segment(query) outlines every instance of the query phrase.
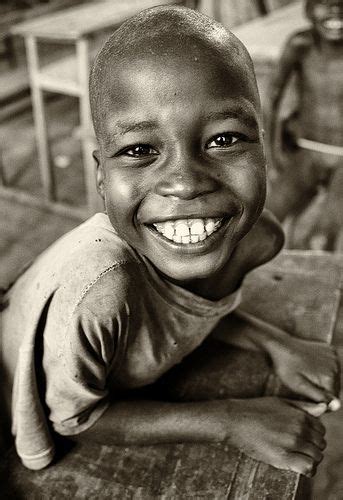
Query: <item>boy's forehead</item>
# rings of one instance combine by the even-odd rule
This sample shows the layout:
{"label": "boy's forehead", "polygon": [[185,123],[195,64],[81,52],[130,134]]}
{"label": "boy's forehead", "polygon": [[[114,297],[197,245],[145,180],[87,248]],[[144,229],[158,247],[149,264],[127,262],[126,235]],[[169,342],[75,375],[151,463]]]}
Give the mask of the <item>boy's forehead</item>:
{"label": "boy's forehead", "polygon": [[196,79],[200,73],[203,81],[208,77],[230,82],[236,82],[236,87],[259,107],[259,98],[252,63],[244,46],[235,36],[218,23],[189,9],[171,8],[158,8],[149,10],[142,30],[142,24],[134,18],[113,34],[100,52],[93,67],[90,82],[90,92],[93,116],[96,128],[99,111],[105,112],[107,107],[116,99],[120,101],[127,97],[127,89],[122,81],[136,73],[135,78],[140,80],[140,70],[152,69],[151,74],[156,73],[157,78],[145,79],[145,85],[158,87],[160,83],[170,77],[172,84],[182,86],[184,75],[194,73],[193,78]]}
{"label": "boy's forehead", "polygon": [[106,94],[113,95],[117,98],[122,94],[127,92],[129,88],[143,88],[157,91],[161,88],[165,91],[169,87],[180,92],[190,84],[197,83],[210,86],[213,93],[214,82],[218,81],[218,87],[223,84],[225,92],[229,94],[234,92],[249,95],[253,100],[258,97],[255,75],[250,69],[246,60],[242,58],[233,60],[216,50],[212,51],[211,48],[204,48],[195,43],[186,50],[181,50],[177,44],[173,45],[169,51],[147,50],[137,53],[124,55],[120,60],[109,59],[106,66],[107,70],[103,80]]}
{"label": "boy's forehead", "polygon": [[196,59],[188,56],[177,58],[173,61],[152,57],[131,61],[131,68],[127,61],[123,67],[116,66],[116,70],[108,79],[106,92],[101,100],[103,141],[108,132],[120,135],[125,130],[145,130],[152,129],[152,124],[167,124],[170,118],[186,114],[190,120],[192,115],[201,123],[205,124],[216,120],[234,119],[246,124],[250,128],[255,128],[259,122],[260,104],[256,97],[255,82],[249,80],[241,66],[230,67],[222,64],[217,65],[207,58],[200,57]]}

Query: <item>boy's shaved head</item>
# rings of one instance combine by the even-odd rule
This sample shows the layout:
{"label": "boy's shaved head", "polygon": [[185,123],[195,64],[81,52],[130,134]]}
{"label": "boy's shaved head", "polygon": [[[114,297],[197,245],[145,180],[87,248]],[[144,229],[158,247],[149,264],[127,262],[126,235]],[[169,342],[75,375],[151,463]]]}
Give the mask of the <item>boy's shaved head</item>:
{"label": "boy's shaved head", "polygon": [[212,19],[196,11],[182,7],[171,6],[167,7],[157,7],[145,10],[123,23],[120,28],[111,35],[98,54],[94,62],[90,76],[90,100],[95,131],[98,138],[102,136],[102,124],[106,116],[107,104],[115,99],[120,100],[120,93],[114,91],[116,75],[132,64],[138,65],[148,59],[153,59],[166,66],[173,60],[177,64],[179,60],[184,64],[195,65],[203,60],[208,62],[218,71],[225,72],[238,81],[238,85],[243,88],[248,97],[259,107],[259,99],[255,76],[251,59],[244,45],[229,31]]}
{"label": "boy's shaved head", "polygon": [[[94,152],[97,168],[97,187],[104,200],[107,214],[118,235],[154,265],[159,272],[180,284],[207,277],[220,270],[229,259],[238,241],[244,237],[260,215],[265,198],[265,160],[262,141],[260,103],[251,59],[240,41],[217,22],[193,10],[174,7],[157,7],[143,11],[127,21],[108,39],[95,60],[90,77],[90,95],[94,125],[100,148]],[[199,222],[199,235],[179,240],[179,235],[167,233],[169,225]],[[217,232],[203,234],[208,221],[213,223]]]}

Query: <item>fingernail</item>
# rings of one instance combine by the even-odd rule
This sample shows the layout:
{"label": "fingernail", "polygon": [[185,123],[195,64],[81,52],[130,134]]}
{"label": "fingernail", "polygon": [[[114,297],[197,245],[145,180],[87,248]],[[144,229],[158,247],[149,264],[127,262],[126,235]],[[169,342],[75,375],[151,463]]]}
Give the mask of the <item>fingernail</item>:
{"label": "fingernail", "polygon": [[328,409],[331,411],[336,411],[340,409],[341,405],[341,403],[339,399],[335,398],[333,399],[332,399],[328,405]]}
{"label": "fingernail", "polygon": [[316,403],[315,406],[311,412],[311,414],[315,417],[319,417],[323,415],[327,410],[327,404],[323,402],[319,402],[321,403]]}

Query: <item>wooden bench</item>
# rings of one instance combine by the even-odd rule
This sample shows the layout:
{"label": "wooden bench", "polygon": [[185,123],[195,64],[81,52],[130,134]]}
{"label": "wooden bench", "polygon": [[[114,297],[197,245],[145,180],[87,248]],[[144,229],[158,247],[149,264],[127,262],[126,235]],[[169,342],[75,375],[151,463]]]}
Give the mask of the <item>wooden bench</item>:
{"label": "wooden bench", "polygon": [[[93,446],[89,444],[74,447],[53,466],[38,472],[29,471],[22,466],[13,449],[9,450],[0,463],[0,473],[3,498],[22,498],[28,499],[43,498],[75,499],[88,498],[149,499],[206,498],[240,500],[292,500],[301,496],[308,483],[298,475],[289,471],[282,471],[249,458],[242,453],[224,444],[182,444],[174,445],[146,446]],[[287,330],[300,337],[338,344],[342,343],[343,323],[343,306],[342,295],[343,257],[324,253],[316,254],[304,252],[286,251],[268,264],[250,274],[245,281],[241,309]],[[270,366],[263,354],[228,348],[222,342],[215,341],[205,343],[179,366],[166,375],[160,387],[166,399],[202,399],[230,397],[252,397],[267,394],[287,394],[271,371]],[[248,325],[237,320],[232,323],[232,328],[239,328],[243,335]]]}

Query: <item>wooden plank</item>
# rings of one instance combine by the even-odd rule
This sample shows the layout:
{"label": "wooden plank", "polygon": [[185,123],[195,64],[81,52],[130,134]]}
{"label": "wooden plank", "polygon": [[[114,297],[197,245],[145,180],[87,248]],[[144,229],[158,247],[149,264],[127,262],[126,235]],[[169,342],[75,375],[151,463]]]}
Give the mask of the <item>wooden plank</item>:
{"label": "wooden plank", "polygon": [[88,207],[80,207],[58,202],[50,202],[26,192],[18,188],[8,187],[0,185],[0,197],[6,200],[14,201],[22,205],[26,205],[30,207],[37,208],[48,212],[82,221],[88,217],[89,215]]}
{"label": "wooden plank", "polygon": [[44,66],[37,75],[36,80],[40,88],[51,92],[55,92],[78,97],[82,94],[83,90],[78,82],[77,71],[77,64],[76,57],[70,56],[68,57],[64,57],[57,61],[55,61]]}
{"label": "wooden plank", "polygon": [[89,133],[93,129],[93,125],[91,115],[89,93],[89,68],[90,64],[89,57],[89,44],[87,39],[81,39],[76,42],[77,57],[78,63],[78,79],[82,92],[79,101],[80,124],[81,130],[81,143],[84,172],[84,176],[86,188],[87,204],[90,216],[99,210],[101,200],[96,185],[96,171],[94,159],[92,153],[94,150],[95,132],[91,137]]}
{"label": "wooden plank", "polygon": [[303,4],[302,2],[298,1],[285,7],[276,10],[266,16],[260,18],[240,26],[232,29],[234,33],[244,44],[247,48],[253,60],[256,65],[272,63],[276,62],[280,57],[283,46],[290,35],[296,31],[305,29],[309,25],[309,21],[305,18]]}
{"label": "wooden plank", "polygon": [[[340,300],[340,290],[342,277],[343,261],[341,255],[334,256],[327,252],[309,252],[285,251],[270,263],[247,276],[245,283],[242,308],[259,317],[286,330],[292,334],[303,338],[316,339],[331,342]],[[256,302],[255,296],[259,296]]]}
{"label": "wooden plank", "polygon": [[98,32],[121,23],[125,20],[141,10],[158,5],[181,3],[176,1],[168,0],[129,0],[118,0],[114,2],[111,0],[93,2],[54,13],[50,15],[42,16],[37,19],[24,22],[17,25],[12,28],[11,33],[15,35],[31,35],[45,39],[66,40],[77,40],[83,36]]}
{"label": "wooden plank", "polygon": [[32,35],[25,39],[25,42],[31,86],[31,91],[35,129],[38,152],[38,160],[43,190],[44,198],[48,201],[56,201],[56,190],[54,172],[51,163],[48,133],[44,102],[44,96],[42,91],[36,82],[39,77],[39,59],[37,41]]}
{"label": "wooden plank", "polygon": [[[77,58],[76,54],[63,56],[56,60],[48,63],[40,67],[38,74],[36,76],[36,84],[45,90],[79,97],[87,93],[88,85],[88,69],[89,63],[93,60],[97,51],[97,47],[92,47],[87,54],[82,60],[83,66],[83,74],[87,71],[87,85],[84,77],[80,80],[80,68],[81,60]],[[77,43],[85,43],[85,40],[81,40]]]}

